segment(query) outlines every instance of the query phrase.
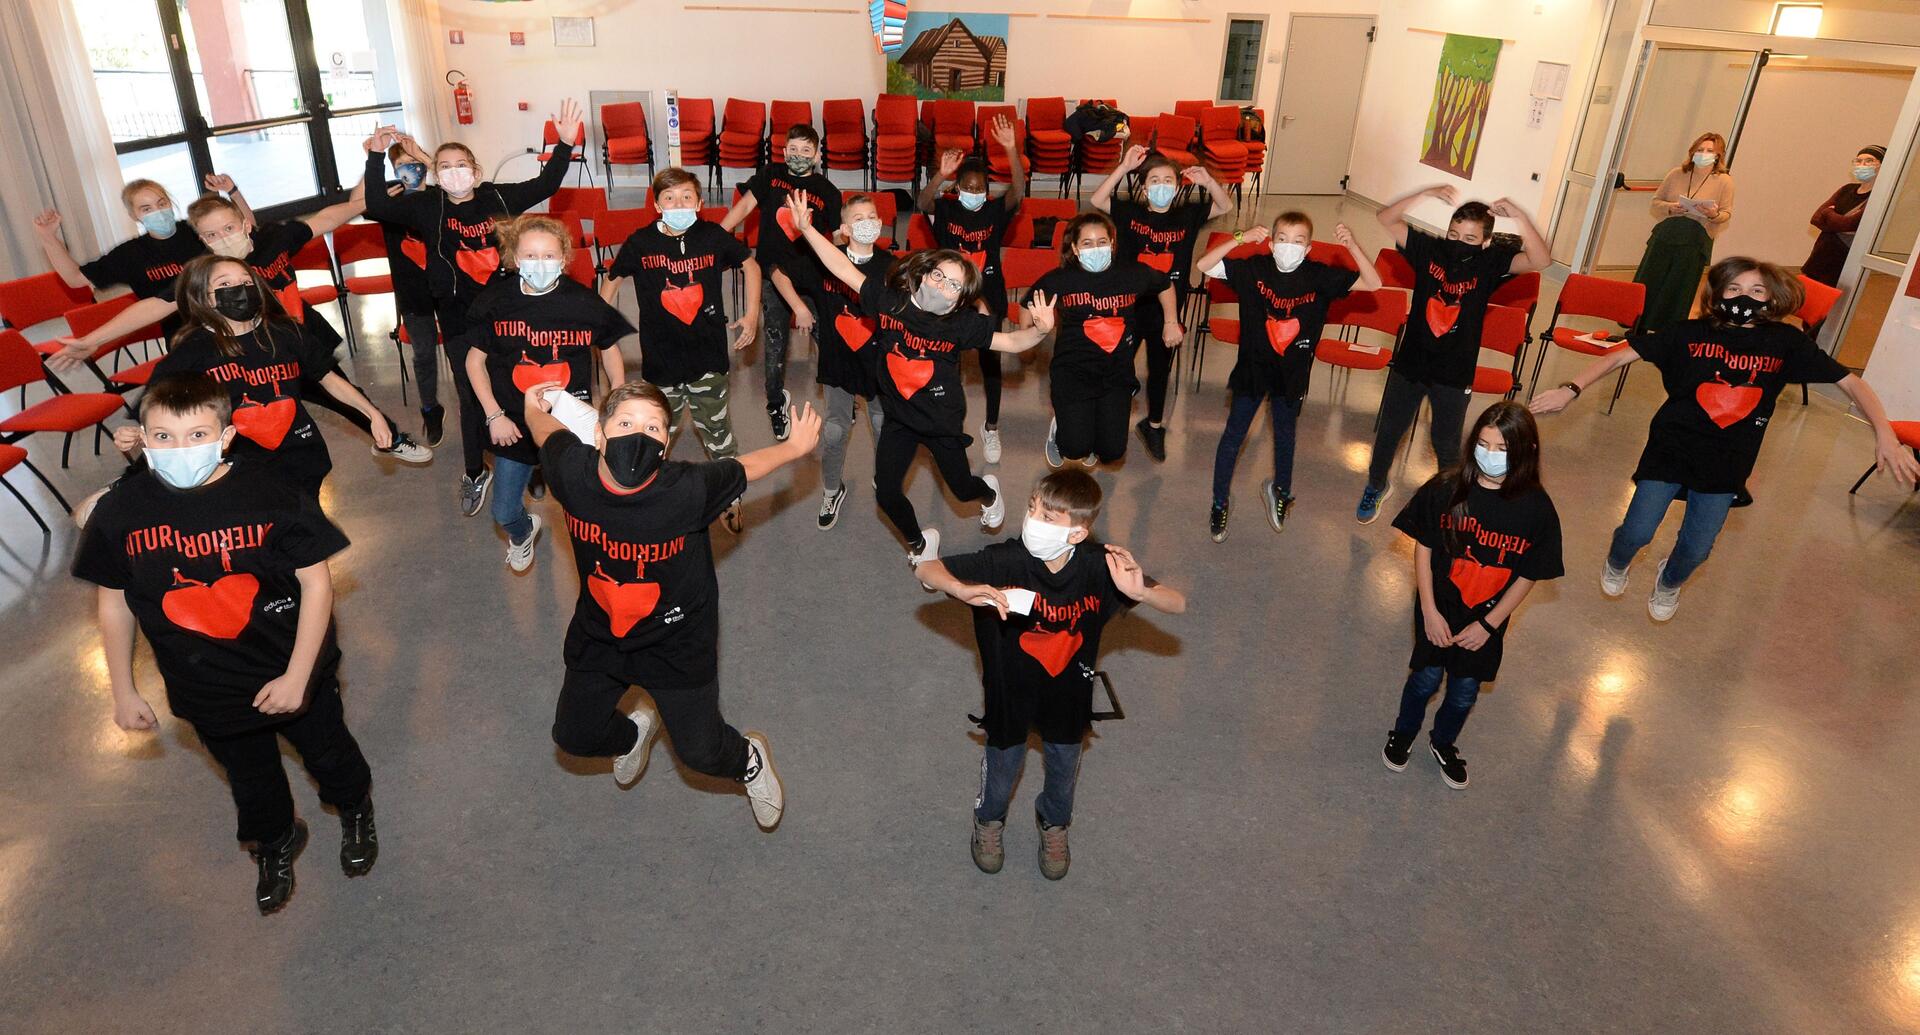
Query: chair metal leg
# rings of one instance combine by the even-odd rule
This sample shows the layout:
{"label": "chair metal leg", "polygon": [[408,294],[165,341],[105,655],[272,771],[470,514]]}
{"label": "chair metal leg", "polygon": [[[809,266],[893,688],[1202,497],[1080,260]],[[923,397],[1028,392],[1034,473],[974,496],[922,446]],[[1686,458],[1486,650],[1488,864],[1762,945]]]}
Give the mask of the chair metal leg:
{"label": "chair metal leg", "polygon": [[50,528],[37,511],[17,489],[4,479],[0,479],[0,486],[4,486],[7,490],[33,518],[46,536],[51,534]]}
{"label": "chair metal leg", "polygon": [[1878,468],[1877,460],[1871,464],[1849,490],[1849,495],[1855,494],[1858,490]]}
{"label": "chair metal leg", "polygon": [[1606,411],[1608,415],[1612,414],[1615,405],[1623,393],[1625,385],[1630,368],[1622,368],[1613,394]]}
{"label": "chair metal leg", "polygon": [[62,451],[62,456],[61,463],[62,469],[67,469],[70,465],[70,449],[72,438],[72,433],[67,433],[64,437]]}
{"label": "chair metal leg", "polygon": [[71,514],[72,508],[65,498],[47,477],[34,465],[29,461],[23,461],[22,465],[40,481],[67,513]]}

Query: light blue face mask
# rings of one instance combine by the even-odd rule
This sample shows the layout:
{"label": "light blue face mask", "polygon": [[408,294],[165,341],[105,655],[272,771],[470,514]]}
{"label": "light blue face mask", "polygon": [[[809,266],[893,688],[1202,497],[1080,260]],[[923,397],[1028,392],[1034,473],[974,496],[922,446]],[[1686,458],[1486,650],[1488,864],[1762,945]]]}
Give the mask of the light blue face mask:
{"label": "light blue face mask", "polygon": [[137,218],[145,231],[151,236],[162,239],[171,237],[178,225],[178,217],[172,209],[150,211]]}
{"label": "light blue face mask", "polygon": [[149,466],[162,481],[175,489],[192,489],[204,483],[221,461],[222,443],[217,439],[210,442],[184,447],[145,450],[145,455]]}
{"label": "light blue face mask", "polygon": [[1508,470],[1508,455],[1505,450],[1495,451],[1489,449],[1484,445],[1476,443],[1474,450],[1474,458],[1478,470],[1487,477],[1497,479],[1504,478]]}
{"label": "light blue face mask", "polygon": [[988,195],[983,192],[978,193],[961,191],[958,195],[959,202],[969,211],[979,211],[986,203]]}
{"label": "light blue face mask", "polygon": [[1870,182],[1877,176],[1878,166],[1857,165],[1852,167],[1853,178],[1860,182]]}
{"label": "light blue face mask", "polygon": [[519,261],[517,267],[522,282],[535,293],[544,293],[556,284],[562,271],[562,264],[560,259],[529,259]]}
{"label": "light blue face mask", "polygon": [[1153,208],[1166,208],[1171,205],[1177,193],[1177,186],[1173,184],[1157,183],[1147,186],[1146,191],[1147,200]]}
{"label": "light blue face mask", "polygon": [[1112,250],[1110,246],[1084,247],[1077,252],[1079,263],[1084,270],[1091,273],[1101,273],[1110,267],[1112,259]]}
{"label": "light blue face mask", "polygon": [[662,209],[661,219],[672,232],[679,233],[684,232],[697,222],[699,217],[699,212],[697,208]]}

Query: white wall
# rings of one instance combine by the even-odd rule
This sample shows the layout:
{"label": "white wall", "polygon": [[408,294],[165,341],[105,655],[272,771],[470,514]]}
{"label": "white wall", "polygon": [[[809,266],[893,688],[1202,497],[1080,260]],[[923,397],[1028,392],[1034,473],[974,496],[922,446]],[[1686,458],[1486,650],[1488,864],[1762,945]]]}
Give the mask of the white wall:
{"label": "white wall", "polygon": [[[1896,294],[1886,314],[1864,373],[1865,378],[1881,397],[1892,420],[1920,420],[1920,301],[1903,293],[1906,283],[1903,279],[1901,293]],[[1908,277],[1920,268],[1920,247],[1908,259]]]}
{"label": "white wall", "polygon": [[[1822,39],[1868,41],[1920,46],[1920,10],[1909,0],[1825,0],[1822,20],[1818,36]],[[1655,0],[1650,24],[1759,33],[1770,33],[1776,0]]]}

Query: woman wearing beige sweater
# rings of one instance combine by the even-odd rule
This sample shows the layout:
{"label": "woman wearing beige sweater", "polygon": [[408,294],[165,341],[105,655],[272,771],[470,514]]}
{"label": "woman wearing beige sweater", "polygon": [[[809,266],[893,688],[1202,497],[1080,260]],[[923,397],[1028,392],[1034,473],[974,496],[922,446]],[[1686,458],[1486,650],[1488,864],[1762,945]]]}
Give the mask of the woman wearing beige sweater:
{"label": "woman wearing beige sweater", "polygon": [[1693,140],[1687,160],[1666,175],[1651,204],[1653,215],[1659,216],[1633,280],[1647,286],[1645,309],[1637,331],[1656,332],[1687,318],[1702,275],[1711,260],[1713,242],[1731,220],[1734,184],[1726,168],[1726,142],[1719,133],[1707,132]]}

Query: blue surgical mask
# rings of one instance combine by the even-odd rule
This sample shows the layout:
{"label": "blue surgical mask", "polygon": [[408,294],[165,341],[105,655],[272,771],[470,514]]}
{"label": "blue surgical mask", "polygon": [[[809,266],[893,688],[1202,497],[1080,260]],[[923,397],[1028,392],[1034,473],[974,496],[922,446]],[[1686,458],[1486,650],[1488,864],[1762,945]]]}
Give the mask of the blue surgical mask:
{"label": "blue surgical mask", "polygon": [[1482,444],[1475,443],[1474,452],[1475,464],[1479,471],[1487,477],[1497,479],[1504,478],[1508,469],[1508,453],[1504,450],[1494,451]]}
{"label": "blue surgical mask", "polygon": [[1877,166],[1857,165],[1852,168],[1853,178],[1860,182],[1870,182],[1877,176]]}
{"label": "blue surgical mask", "polygon": [[1703,168],[1710,167],[1715,164],[1715,156],[1712,152],[1702,151],[1697,151],[1692,156],[1692,161],[1695,166]]}
{"label": "blue surgical mask", "polygon": [[170,238],[177,227],[178,218],[175,212],[169,209],[151,211],[138,217],[139,222],[147,233],[156,238]]}
{"label": "blue surgical mask", "polygon": [[1177,185],[1165,183],[1156,183],[1146,187],[1146,196],[1150,205],[1155,208],[1166,208],[1171,205],[1177,193]]}
{"label": "blue surgical mask", "polygon": [[535,293],[545,293],[554,286],[562,272],[562,264],[560,259],[528,259],[517,262],[518,272],[523,283]]}
{"label": "blue surgical mask", "polygon": [[694,208],[662,209],[661,219],[672,232],[679,233],[684,232],[697,222],[699,217],[699,210]]}
{"label": "blue surgical mask", "polygon": [[161,480],[176,489],[192,489],[204,483],[221,461],[222,445],[218,439],[210,442],[182,447],[144,450],[148,465]]}
{"label": "blue surgical mask", "polygon": [[1099,273],[1108,269],[1112,261],[1112,250],[1110,246],[1084,247],[1077,252],[1079,263],[1084,270],[1091,273]]}
{"label": "blue surgical mask", "polygon": [[978,211],[985,205],[988,195],[983,192],[970,192],[962,191],[957,193],[960,202],[968,211]]}
{"label": "blue surgical mask", "polygon": [[425,181],[427,169],[424,163],[414,162],[405,162],[396,166],[396,174],[407,192],[413,192],[419,190]]}

